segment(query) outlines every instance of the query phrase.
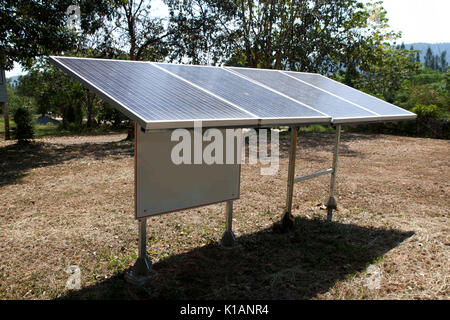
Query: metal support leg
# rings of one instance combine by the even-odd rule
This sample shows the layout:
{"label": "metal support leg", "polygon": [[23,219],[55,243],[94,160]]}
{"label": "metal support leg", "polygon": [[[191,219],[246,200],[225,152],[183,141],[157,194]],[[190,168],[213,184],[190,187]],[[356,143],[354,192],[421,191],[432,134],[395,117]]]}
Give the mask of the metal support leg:
{"label": "metal support leg", "polygon": [[337,125],[336,128],[336,136],[334,153],[333,158],[333,163],[330,187],[330,196],[327,203],[327,220],[331,222],[332,218],[333,210],[337,210],[337,202],[334,196],[335,191],[336,177],[338,164],[339,148],[340,139],[341,131],[341,125]]}
{"label": "metal support leg", "polygon": [[227,201],[226,204],[226,210],[225,214],[226,218],[226,229],[222,237],[221,242],[222,246],[227,247],[231,247],[235,245],[236,239],[234,234],[232,230],[232,223],[233,205],[233,201]]}
{"label": "metal support leg", "polygon": [[295,165],[296,157],[297,141],[298,129],[295,125],[290,127],[291,135],[290,142],[289,161],[288,176],[287,187],[286,208],[283,216],[281,221],[281,225],[284,230],[293,228],[294,224],[294,218],[292,214],[291,215],[294,182],[295,174]]}
{"label": "metal support leg", "polygon": [[152,263],[148,258],[146,252],[146,231],[147,223],[146,218],[141,218],[143,219],[139,219],[139,236],[138,253],[139,255],[134,265],[130,271],[125,275],[125,279],[129,282],[136,285],[144,285],[147,281],[152,268]]}

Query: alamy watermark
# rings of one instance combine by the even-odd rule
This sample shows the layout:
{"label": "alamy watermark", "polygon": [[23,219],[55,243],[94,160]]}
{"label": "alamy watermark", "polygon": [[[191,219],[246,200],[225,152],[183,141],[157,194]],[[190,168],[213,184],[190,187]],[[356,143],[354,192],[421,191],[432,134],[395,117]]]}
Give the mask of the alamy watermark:
{"label": "alamy watermark", "polygon": [[65,288],[68,290],[77,290],[81,289],[81,271],[80,269],[77,265],[73,265],[68,267],[65,271],[65,272],[69,274],[69,278],[67,279]]}
{"label": "alamy watermark", "polygon": [[79,6],[75,5],[71,5],[67,8],[66,13],[68,17],[67,20],[67,27],[75,31],[80,31],[81,29],[81,11]]}
{"label": "alamy watermark", "polygon": [[366,280],[365,286],[369,289],[374,290],[378,290],[381,288],[382,272],[380,267],[372,264],[373,265],[369,265],[366,271],[368,277]]}
{"label": "alamy watermark", "polygon": [[[184,164],[242,164],[246,162],[246,141],[248,141],[248,164],[256,164],[258,161],[263,165],[260,170],[262,175],[274,175],[278,172],[279,166],[279,132],[276,130],[260,129],[257,131],[253,129],[223,129],[211,128],[203,130],[201,121],[195,121],[193,130],[181,129],[172,130],[171,141],[179,142],[173,148],[171,152],[171,159],[173,163],[177,165]],[[270,132],[270,145],[268,142],[268,132]]]}

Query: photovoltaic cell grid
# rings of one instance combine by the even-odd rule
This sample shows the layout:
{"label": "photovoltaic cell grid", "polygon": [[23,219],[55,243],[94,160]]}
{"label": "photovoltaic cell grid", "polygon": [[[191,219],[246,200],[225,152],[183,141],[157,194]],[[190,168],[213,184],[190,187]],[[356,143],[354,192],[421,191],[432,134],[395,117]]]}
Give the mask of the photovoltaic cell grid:
{"label": "photovoltaic cell grid", "polygon": [[325,114],[321,114],[316,110],[278,94],[240,76],[221,68],[215,68],[199,66],[194,66],[170,64],[156,64],[170,72],[187,80],[241,107],[262,119],[273,119],[280,118],[284,119],[295,118],[306,118],[329,117]]}
{"label": "photovoltaic cell grid", "polygon": [[390,118],[395,121],[396,117],[403,117],[406,119],[413,119],[417,116],[415,114],[399,107],[360,91],[318,74],[300,73],[298,72],[284,71],[282,72],[312,86],[315,86],[325,91],[344,98],[354,103],[366,108],[375,113],[380,117]]}
{"label": "photovoltaic cell grid", "polygon": [[261,83],[294,99],[302,102],[322,112],[331,116],[335,120],[339,120],[343,118],[356,117],[374,117],[376,114],[367,110],[350,103],[337,97],[324,92],[318,89],[276,70],[270,70],[235,68],[230,69],[251,79]]}
{"label": "photovoltaic cell grid", "polygon": [[244,68],[234,68],[208,67],[159,63],[61,57],[51,57],[51,61],[57,66],[100,96],[146,129],[156,129],[192,127],[195,120],[201,120],[204,126],[243,126],[326,123],[344,123],[412,119],[416,118],[414,114],[371,96],[322,76],[315,74]]}
{"label": "photovoltaic cell grid", "polygon": [[153,123],[155,128],[184,126],[186,121],[201,120],[244,120],[244,123],[253,124],[257,123],[256,117],[225,102],[173,76],[149,63],[110,60],[63,58],[54,58],[58,66],[76,78],[128,116],[139,123],[142,127],[147,128],[149,123]]}
{"label": "photovoltaic cell grid", "polygon": [[316,74],[294,72],[274,70],[268,70],[244,68],[227,68],[236,73],[263,84],[292,98],[302,102],[326,114],[330,115],[333,119],[333,123],[360,122],[364,122],[380,120],[414,119],[416,115],[408,111],[352,88],[320,75]]}

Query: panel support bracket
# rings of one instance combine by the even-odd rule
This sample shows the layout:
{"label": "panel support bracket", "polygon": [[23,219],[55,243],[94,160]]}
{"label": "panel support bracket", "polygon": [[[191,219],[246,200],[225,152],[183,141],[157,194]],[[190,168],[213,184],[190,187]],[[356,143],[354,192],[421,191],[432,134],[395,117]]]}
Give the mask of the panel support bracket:
{"label": "panel support bracket", "polygon": [[328,221],[332,221],[332,217],[333,211],[337,209],[337,202],[334,196],[335,192],[336,178],[338,164],[339,152],[339,147],[341,131],[341,125],[337,123],[336,128],[336,132],[335,145],[333,157],[332,171],[331,175],[330,190],[330,194],[329,198],[327,202],[327,219]]}
{"label": "panel support bracket", "polygon": [[287,192],[286,201],[286,206],[284,214],[281,220],[281,230],[285,231],[294,227],[294,218],[291,212],[292,208],[293,190],[294,186],[295,166],[297,145],[298,127],[294,126],[290,126],[290,131],[291,132],[290,137],[289,164],[288,171]]}
{"label": "panel support bracket", "polygon": [[136,285],[141,286],[145,285],[148,281],[150,273],[152,270],[152,264],[146,253],[146,243],[147,239],[146,234],[147,220],[146,218],[142,218],[138,220],[139,228],[139,236],[138,253],[139,255],[134,265],[125,275],[125,280],[130,283]]}
{"label": "panel support bracket", "polygon": [[294,181],[294,183],[296,183],[314,178],[324,175],[328,174],[332,174],[333,170],[334,169],[330,169],[332,168],[328,169],[317,172],[303,176],[295,178]]}
{"label": "panel support bracket", "polygon": [[226,248],[233,247],[236,243],[236,238],[232,230],[233,208],[233,201],[231,200],[226,202],[225,219],[226,217],[226,229],[223,235],[221,241],[221,245],[224,247],[228,247]]}

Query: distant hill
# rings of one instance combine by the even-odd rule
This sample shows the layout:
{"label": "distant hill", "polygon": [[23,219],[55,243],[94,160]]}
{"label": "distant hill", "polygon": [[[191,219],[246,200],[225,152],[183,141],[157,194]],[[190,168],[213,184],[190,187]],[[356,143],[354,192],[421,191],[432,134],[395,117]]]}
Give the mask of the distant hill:
{"label": "distant hill", "polygon": [[416,50],[421,50],[421,56],[420,54],[421,62],[424,62],[424,57],[428,48],[429,47],[430,47],[434,55],[438,54],[439,56],[443,51],[447,51],[447,61],[450,66],[450,42],[446,42],[448,43],[413,43],[405,44],[406,49],[410,49],[411,45]]}

